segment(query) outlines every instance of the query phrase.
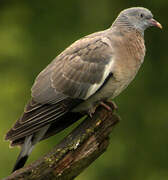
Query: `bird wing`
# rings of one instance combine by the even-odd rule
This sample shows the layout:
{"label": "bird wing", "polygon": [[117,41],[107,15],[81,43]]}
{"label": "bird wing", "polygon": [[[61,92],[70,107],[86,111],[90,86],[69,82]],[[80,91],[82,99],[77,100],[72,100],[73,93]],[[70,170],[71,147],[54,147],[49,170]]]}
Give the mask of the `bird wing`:
{"label": "bird wing", "polygon": [[73,106],[73,104],[76,104],[80,102],[75,101],[71,101],[73,100],[67,98],[67,99],[61,102],[54,104],[42,104],[35,102],[32,98],[30,101],[26,106],[22,115],[16,122],[12,128],[8,131],[5,137],[5,140],[8,140],[13,141],[11,145],[18,141],[19,140],[20,142],[20,139],[32,134],[35,132],[39,131],[41,128],[51,123],[57,121],[59,124],[60,122],[61,117],[69,111],[69,107]]}
{"label": "bird wing", "polygon": [[[111,71],[111,67],[113,63],[112,56],[112,50],[108,43],[99,38],[86,38],[79,41],[76,45],[73,52],[69,53],[71,54],[64,57],[63,61],[57,61],[57,65],[52,73],[51,80],[53,88],[57,90],[57,91],[74,98],[87,99],[96,92],[103,83]],[[72,51],[71,46],[70,49]]]}
{"label": "bird wing", "polygon": [[112,55],[113,54],[111,44],[109,39],[99,35],[92,37],[89,36],[81,39],[75,42],[62,53],[38,75],[32,88],[32,99],[27,105],[23,114],[20,119],[16,122],[11,130],[10,129],[5,138],[13,141],[26,136],[32,134],[37,131],[44,126],[59,120],[59,118],[65,114],[71,109],[82,101],[87,99],[97,91],[103,84],[106,79],[110,73],[112,69],[113,62]]}

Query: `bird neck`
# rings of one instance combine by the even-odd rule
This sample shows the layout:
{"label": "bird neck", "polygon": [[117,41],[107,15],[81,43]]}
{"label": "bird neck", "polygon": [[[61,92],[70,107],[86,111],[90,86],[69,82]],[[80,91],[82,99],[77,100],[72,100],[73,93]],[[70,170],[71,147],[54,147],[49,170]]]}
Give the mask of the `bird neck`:
{"label": "bird neck", "polygon": [[132,31],[139,32],[143,37],[144,35],[144,31],[140,29],[138,29],[134,26],[133,26],[131,22],[129,22],[126,16],[121,16],[123,17],[118,17],[114,22],[111,27],[112,28],[117,28],[119,30],[127,32],[132,32],[130,31],[134,32]]}
{"label": "bird neck", "polygon": [[131,27],[132,26],[127,26],[121,23],[119,25],[118,22],[115,22],[110,29],[113,29],[112,33],[118,36],[117,41],[118,46],[123,46],[125,47],[127,52],[132,58],[136,59],[137,63],[139,60],[139,62],[143,61],[145,54],[146,49],[145,51],[144,37],[142,33],[136,29]]}

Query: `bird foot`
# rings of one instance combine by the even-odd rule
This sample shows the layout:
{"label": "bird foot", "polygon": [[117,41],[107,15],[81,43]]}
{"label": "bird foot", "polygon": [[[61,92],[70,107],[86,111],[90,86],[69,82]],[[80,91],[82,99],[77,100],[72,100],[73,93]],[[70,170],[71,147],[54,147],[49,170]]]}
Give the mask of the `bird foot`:
{"label": "bird foot", "polygon": [[[104,101],[106,102],[101,101],[100,104],[102,106],[109,111],[117,110],[118,108],[115,102],[111,101]],[[94,113],[95,113],[96,109],[98,106],[97,104],[96,106],[95,106],[88,110],[88,112],[87,112],[90,117],[91,118],[92,118]]]}
{"label": "bird foot", "polygon": [[118,108],[115,102],[111,101],[106,101],[104,102],[100,102],[101,107],[102,106],[109,111],[117,110]]}
{"label": "bird foot", "polygon": [[91,119],[92,117],[95,112],[98,105],[95,106],[88,110],[88,114],[90,117]]}

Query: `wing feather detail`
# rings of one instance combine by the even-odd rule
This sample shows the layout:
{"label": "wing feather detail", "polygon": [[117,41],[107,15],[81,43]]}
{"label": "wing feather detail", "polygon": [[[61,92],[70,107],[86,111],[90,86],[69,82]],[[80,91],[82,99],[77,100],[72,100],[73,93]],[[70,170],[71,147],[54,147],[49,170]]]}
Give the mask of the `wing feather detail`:
{"label": "wing feather detail", "polygon": [[[35,106],[35,104],[32,99],[31,101],[30,101],[25,109],[25,111],[23,114],[14,125],[7,133],[5,139],[8,140],[13,141],[26,136],[32,134],[37,131],[41,128],[48,124],[52,123],[56,121],[59,121],[60,118],[69,111],[69,107],[73,107],[74,101],[72,102],[70,99],[63,102],[56,104],[48,104],[40,105],[36,103],[37,108],[33,107]],[[32,106],[32,111],[30,110],[31,108],[31,104],[34,104],[34,106]],[[78,103],[77,100],[76,103]]]}
{"label": "wing feather detail", "polygon": [[[108,40],[102,41],[101,37],[96,38],[85,38],[78,41],[73,45],[63,52],[62,58],[63,59],[59,60],[59,56],[55,63],[55,67],[51,74],[51,85],[56,91],[66,95],[72,98],[87,99],[97,91],[111,72],[113,67],[113,52],[110,44],[107,44]],[[56,68],[61,66],[56,65],[62,63],[61,69]]]}

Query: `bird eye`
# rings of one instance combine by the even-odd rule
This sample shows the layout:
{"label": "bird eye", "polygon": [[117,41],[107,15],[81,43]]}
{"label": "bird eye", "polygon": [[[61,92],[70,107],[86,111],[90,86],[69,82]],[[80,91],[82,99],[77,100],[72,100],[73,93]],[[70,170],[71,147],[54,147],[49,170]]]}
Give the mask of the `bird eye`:
{"label": "bird eye", "polygon": [[141,18],[144,18],[144,14],[142,12],[140,15]]}

